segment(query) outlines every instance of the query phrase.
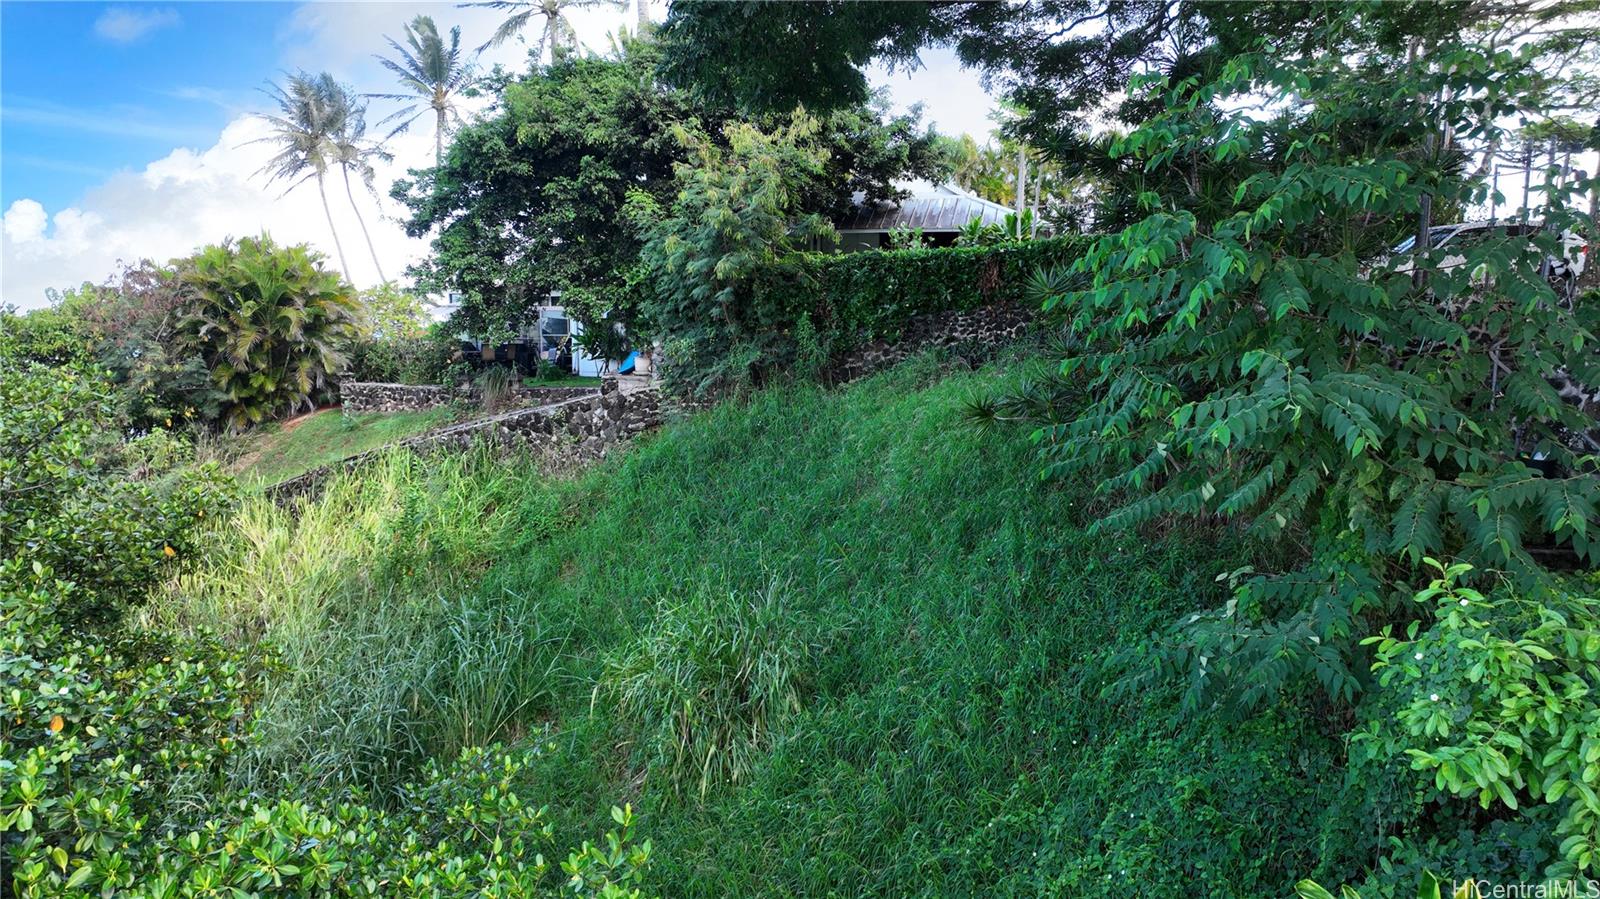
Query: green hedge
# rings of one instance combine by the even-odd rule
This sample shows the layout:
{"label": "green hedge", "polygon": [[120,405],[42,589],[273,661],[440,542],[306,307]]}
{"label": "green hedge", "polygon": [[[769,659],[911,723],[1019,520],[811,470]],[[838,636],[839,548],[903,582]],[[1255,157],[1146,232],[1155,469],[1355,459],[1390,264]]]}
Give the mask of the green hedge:
{"label": "green hedge", "polygon": [[1071,264],[1089,247],[1092,237],[1078,235],[985,247],[958,247],[856,252],[848,254],[807,254],[797,259],[780,284],[757,284],[757,295],[768,291],[786,299],[781,308],[792,323],[804,312],[820,334],[834,337],[836,349],[875,339],[895,337],[913,317],[929,313],[969,309],[1001,303],[1023,303],[1025,286],[1037,267]]}

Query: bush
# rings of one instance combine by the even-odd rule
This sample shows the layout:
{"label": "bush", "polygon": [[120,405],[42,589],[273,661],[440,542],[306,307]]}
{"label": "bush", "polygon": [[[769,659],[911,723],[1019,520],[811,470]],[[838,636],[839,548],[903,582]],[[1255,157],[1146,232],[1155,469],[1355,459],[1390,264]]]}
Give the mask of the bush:
{"label": "bush", "polygon": [[[0,714],[6,715],[5,754],[0,759],[0,841],[9,895],[28,897],[100,895],[167,896],[260,894],[498,896],[565,895],[633,897],[651,847],[631,842],[632,810],[616,808],[604,849],[585,843],[556,868],[541,852],[554,838],[544,812],[518,795],[529,753],[489,748],[464,751],[453,765],[427,764],[420,781],[399,788],[393,809],[370,803],[362,793],[285,780],[274,793],[234,790],[235,769],[251,752],[261,700],[277,691],[283,672],[251,648],[226,646],[207,636],[128,629],[121,615],[166,570],[199,551],[202,520],[214,520],[230,493],[207,483],[211,472],[173,472],[171,447],[143,444],[94,453],[111,400],[104,385],[64,368],[18,367],[8,360],[0,391],[0,688]],[[132,483],[121,463],[131,460],[144,470],[146,483]],[[403,529],[409,515],[388,517]],[[462,740],[491,736],[476,730]]]}
{"label": "bush", "polygon": [[354,342],[350,347],[348,367],[343,374],[349,381],[429,385],[453,383],[457,374],[451,370],[453,357],[460,349],[459,341],[447,323],[433,323],[421,336],[375,337]]}
{"label": "bush", "polygon": [[807,314],[822,339],[837,353],[876,339],[893,339],[916,316],[951,310],[968,310],[990,305],[1020,304],[1029,298],[1028,283],[1038,269],[1072,265],[1093,244],[1090,237],[1072,236],[983,247],[923,248],[842,254],[807,254],[802,261],[801,289],[784,290],[779,284],[768,285],[768,293],[785,304],[784,323],[787,328],[801,312]]}
{"label": "bush", "polygon": [[1354,735],[1356,761],[1405,760],[1418,775],[1418,787],[1431,802],[1458,796],[1476,801],[1481,807],[1507,813],[1548,803],[1560,811],[1551,843],[1559,843],[1560,863],[1548,873],[1561,877],[1594,870],[1600,863],[1600,702],[1592,687],[1600,673],[1600,601],[1561,591],[1546,591],[1535,599],[1504,592],[1486,595],[1457,582],[1471,567],[1428,562],[1440,575],[1414,598],[1428,613],[1427,627],[1415,621],[1401,635],[1390,628],[1365,642],[1376,645],[1375,671],[1389,696],[1376,704],[1381,714]]}
{"label": "bush", "polygon": [[842,254],[805,253],[788,255],[754,271],[748,293],[738,300],[737,317],[751,333],[742,339],[707,332],[694,322],[667,316],[654,323],[667,335],[668,388],[701,392],[741,381],[758,385],[777,372],[815,373],[825,379],[830,368],[852,349],[874,340],[894,340],[915,317],[932,313],[1020,303],[1033,299],[1028,287],[1038,269],[1064,268],[1074,263],[1093,242],[1087,237],[1075,236],[982,247],[922,248]]}
{"label": "bush", "polygon": [[196,295],[182,322],[187,342],[199,350],[217,387],[226,395],[224,417],[234,430],[298,409],[312,407],[329,385],[329,378],[346,367],[345,347],[360,334],[361,311],[353,291],[338,274],[322,268],[322,257],[304,245],[280,247],[266,235],[207,247],[191,259],[182,279]]}

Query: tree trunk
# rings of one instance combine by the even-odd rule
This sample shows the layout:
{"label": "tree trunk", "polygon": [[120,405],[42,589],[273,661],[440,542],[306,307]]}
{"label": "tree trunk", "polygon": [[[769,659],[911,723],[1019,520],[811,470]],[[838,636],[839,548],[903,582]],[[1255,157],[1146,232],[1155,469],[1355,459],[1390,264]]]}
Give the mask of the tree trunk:
{"label": "tree trunk", "polygon": [[325,214],[340,262],[341,272],[347,281],[351,281],[350,271],[331,213],[331,209],[326,196],[323,172],[318,171],[316,180]]}
{"label": "tree trunk", "polygon": [[1024,146],[1019,143],[1017,154],[1017,183],[1016,212],[1018,219],[1018,227],[1020,232],[1022,216],[1026,207],[1027,164]]}
{"label": "tree trunk", "polygon": [[638,33],[642,34],[649,22],[648,5],[646,0],[635,0],[636,4]]}
{"label": "tree trunk", "polygon": [[369,252],[371,256],[382,283],[387,284],[388,280],[382,269],[367,227],[354,199],[350,183],[348,167],[341,167],[348,198],[353,210],[356,215],[363,236],[369,248]]}
{"label": "tree trunk", "polygon": [[447,124],[447,110],[441,106],[436,109],[436,169],[442,167],[442,136]]}

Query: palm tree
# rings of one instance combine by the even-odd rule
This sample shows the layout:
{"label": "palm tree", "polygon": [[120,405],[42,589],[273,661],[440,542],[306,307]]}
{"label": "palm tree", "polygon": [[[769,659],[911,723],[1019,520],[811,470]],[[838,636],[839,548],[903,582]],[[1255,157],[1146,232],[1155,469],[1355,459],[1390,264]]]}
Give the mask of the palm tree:
{"label": "palm tree", "polygon": [[360,176],[369,193],[376,195],[374,184],[375,172],[370,160],[390,161],[394,157],[380,145],[366,138],[365,107],[346,86],[333,83],[336,93],[329,101],[338,108],[337,118],[341,125],[332,134],[333,161],[339,165],[350,205],[355,214],[381,282],[388,283],[363,217],[354,198],[350,177],[352,170]]}
{"label": "palm tree", "polygon": [[577,44],[576,32],[566,14],[568,10],[600,7],[625,8],[629,0],[482,0],[482,2],[462,3],[463,7],[483,7],[514,11],[497,29],[492,37],[479,50],[501,45],[521,32],[535,16],[543,16],[545,22],[538,49],[538,60],[545,61],[547,52],[552,62],[557,48],[575,48]]}
{"label": "palm tree", "polygon": [[266,234],[206,247],[193,257],[182,278],[193,294],[193,303],[180,322],[184,342],[201,353],[214,382],[226,397],[226,419],[235,432],[277,414],[315,406],[315,397],[327,387],[330,377],[348,363],[343,348],[360,333],[360,307],[353,289],[339,274],[321,268],[322,256],[303,245],[280,247]]}
{"label": "palm tree", "polygon": [[413,102],[382,121],[405,119],[390,133],[390,137],[405,130],[429,108],[436,115],[436,168],[442,161],[442,141],[451,121],[460,121],[455,102],[456,94],[473,79],[474,66],[462,63],[459,26],[451,28],[448,49],[431,17],[420,15],[405,27],[406,44],[384,36],[398,55],[397,59],[378,57],[379,61],[399,78],[408,93],[367,95],[376,98]]}
{"label": "palm tree", "polygon": [[260,114],[272,127],[273,134],[256,142],[273,142],[282,147],[258,173],[269,174],[269,183],[281,180],[292,181],[284,194],[309,179],[315,179],[343,273],[348,279],[350,270],[332,217],[325,190],[325,177],[330,166],[337,158],[334,134],[343,127],[346,111],[339,109],[336,98],[339,87],[329,74],[311,76],[302,71],[289,76],[283,85],[272,84],[269,92],[279,107],[279,114]]}

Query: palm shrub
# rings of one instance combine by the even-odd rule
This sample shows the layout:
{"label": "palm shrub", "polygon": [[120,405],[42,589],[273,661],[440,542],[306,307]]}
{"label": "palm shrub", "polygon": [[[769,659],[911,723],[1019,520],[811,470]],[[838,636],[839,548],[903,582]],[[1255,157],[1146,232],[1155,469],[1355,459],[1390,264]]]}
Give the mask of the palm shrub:
{"label": "palm shrub", "polygon": [[[1582,384],[1600,383],[1593,343],[1597,308],[1562,304],[1540,271],[1564,228],[1587,230],[1592,223],[1566,203],[1593,183],[1582,177],[1551,185],[1537,197],[1546,230],[1528,238],[1494,235],[1475,245],[1383,256],[1380,249],[1416,227],[1423,209],[1455,210],[1485,201],[1489,188],[1466,169],[1462,142],[1492,146],[1508,120],[1537,114],[1553,85],[1539,74],[1541,46],[1497,50],[1458,25],[1408,34],[1409,53],[1383,42],[1409,26],[1380,4],[1316,8],[1317,54],[1303,59],[1268,45],[1226,61],[1211,77],[1143,82],[1143,101],[1157,103],[1158,113],[1114,146],[1149,171],[1183,173],[1189,195],[1142,196],[1146,218],[1099,241],[1075,268],[1093,283],[1052,295],[1044,305],[1066,322],[1076,348],[1060,365],[1060,385],[1078,398],[1069,404],[1054,390],[1018,404],[1039,406],[1048,421],[1036,432],[1050,475],[1089,472],[1109,506],[1096,528],[1129,528],[1168,515],[1228,518],[1269,541],[1309,534],[1307,563],[1286,575],[1239,574],[1237,596],[1223,608],[1189,616],[1171,658],[1190,680],[1190,707],[1218,700],[1253,704],[1310,674],[1334,696],[1350,698],[1362,687],[1355,639],[1398,614],[1424,556],[1450,554],[1523,583],[1541,577],[1533,546],[1600,560],[1593,530],[1599,486],[1589,472],[1592,422],[1584,409],[1564,401],[1550,379],[1559,372]],[[1263,95],[1275,99],[1269,116],[1238,101]]]}
{"label": "palm shrub", "polygon": [[187,340],[199,349],[218,388],[225,394],[224,419],[236,430],[286,412],[314,406],[314,397],[345,364],[345,346],[360,335],[361,309],[353,289],[336,274],[323,268],[321,256],[304,244],[282,248],[266,235],[208,246],[195,256],[184,281],[194,293],[194,305],[182,321]]}

